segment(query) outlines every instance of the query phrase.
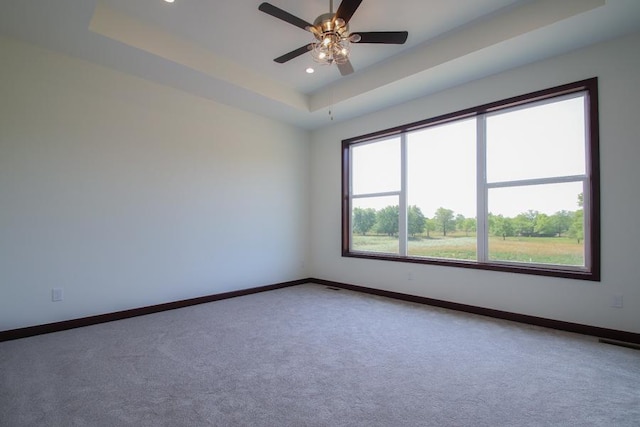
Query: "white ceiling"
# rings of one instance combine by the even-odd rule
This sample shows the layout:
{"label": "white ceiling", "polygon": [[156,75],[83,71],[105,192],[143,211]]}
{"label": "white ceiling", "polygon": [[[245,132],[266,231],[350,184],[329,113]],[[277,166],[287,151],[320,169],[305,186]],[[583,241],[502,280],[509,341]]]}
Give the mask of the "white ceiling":
{"label": "white ceiling", "polygon": [[[310,42],[312,34],[257,10],[261,1],[177,0],[170,4],[162,0],[0,0],[0,34],[26,41],[239,108],[309,129],[330,124],[327,113],[331,108],[336,121],[354,117],[507,69],[640,30],[640,0],[364,0],[349,23],[352,31],[408,30],[409,37],[406,45],[353,45],[351,59],[356,73],[342,78],[335,66],[316,66],[308,53],[284,64],[274,63],[272,59]],[[270,0],[271,4],[312,23],[316,16],[329,11],[329,0]],[[313,65],[317,72],[310,75],[304,69]]]}

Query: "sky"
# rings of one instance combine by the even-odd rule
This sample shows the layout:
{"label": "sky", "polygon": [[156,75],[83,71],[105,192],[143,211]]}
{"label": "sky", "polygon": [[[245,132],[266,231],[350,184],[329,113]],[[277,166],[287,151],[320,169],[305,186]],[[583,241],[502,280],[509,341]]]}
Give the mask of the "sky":
{"label": "sky", "polygon": [[[486,121],[487,135],[487,182],[493,184],[519,180],[581,175],[585,174],[585,138],[584,97],[574,95],[570,98],[540,104],[533,107],[502,111],[488,116]],[[476,119],[468,119],[409,133],[407,141],[408,159],[408,191],[409,205],[418,205],[425,216],[432,217],[436,209],[444,207],[467,217],[476,217],[476,182],[477,176]],[[561,210],[574,211],[578,209],[577,198],[582,191],[582,182],[500,188],[490,188],[488,199],[489,212],[511,217],[531,209],[550,215]],[[353,174],[352,182],[354,194],[368,194],[400,190],[400,136],[386,140],[353,147]],[[381,198],[361,198],[354,200],[354,206],[379,208],[398,204],[398,196]]]}

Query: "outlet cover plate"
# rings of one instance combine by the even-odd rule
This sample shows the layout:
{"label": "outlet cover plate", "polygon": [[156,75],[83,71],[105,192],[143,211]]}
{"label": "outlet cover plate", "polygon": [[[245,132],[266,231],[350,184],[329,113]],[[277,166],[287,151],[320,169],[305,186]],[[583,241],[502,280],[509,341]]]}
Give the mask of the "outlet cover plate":
{"label": "outlet cover plate", "polygon": [[623,308],[623,296],[621,295],[614,295],[612,302],[612,307],[617,308]]}
{"label": "outlet cover plate", "polygon": [[63,288],[52,288],[52,294],[51,292],[52,298],[52,302],[62,301],[64,296],[63,292]]}

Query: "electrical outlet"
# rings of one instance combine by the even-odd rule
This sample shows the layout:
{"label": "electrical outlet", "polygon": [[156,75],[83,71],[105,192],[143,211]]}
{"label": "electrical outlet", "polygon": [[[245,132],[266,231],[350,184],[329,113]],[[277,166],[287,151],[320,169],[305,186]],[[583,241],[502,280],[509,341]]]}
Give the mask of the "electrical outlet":
{"label": "electrical outlet", "polygon": [[612,307],[615,308],[623,308],[623,296],[621,295],[614,295],[612,301]]}
{"label": "electrical outlet", "polygon": [[413,279],[413,274],[412,272],[408,272],[407,275],[407,279],[408,281],[412,281]]}
{"label": "electrical outlet", "polygon": [[52,294],[51,292],[52,298],[52,302],[55,302],[62,301],[64,296],[63,292],[63,288],[52,288]]}

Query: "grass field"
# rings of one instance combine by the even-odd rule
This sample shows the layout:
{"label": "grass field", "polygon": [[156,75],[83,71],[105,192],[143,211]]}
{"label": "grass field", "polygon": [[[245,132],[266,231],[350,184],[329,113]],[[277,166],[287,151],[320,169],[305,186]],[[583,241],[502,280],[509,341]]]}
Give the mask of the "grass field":
{"label": "grass field", "polygon": [[[498,261],[530,262],[535,263],[579,266],[584,265],[584,247],[581,241],[579,245],[575,239],[562,237],[508,237],[504,240],[500,237],[491,236],[489,240],[489,248],[490,260]],[[476,260],[476,237],[471,235],[467,236],[463,233],[444,236],[432,233],[429,238],[422,236],[410,238],[408,246],[409,256],[418,256],[465,260]],[[365,236],[353,236],[353,250],[389,253],[398,253],[399,242],[398,237],[394,237],[382,235],[369,235]]]}

